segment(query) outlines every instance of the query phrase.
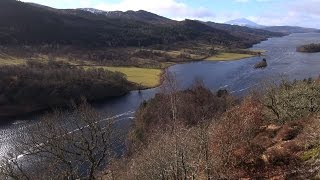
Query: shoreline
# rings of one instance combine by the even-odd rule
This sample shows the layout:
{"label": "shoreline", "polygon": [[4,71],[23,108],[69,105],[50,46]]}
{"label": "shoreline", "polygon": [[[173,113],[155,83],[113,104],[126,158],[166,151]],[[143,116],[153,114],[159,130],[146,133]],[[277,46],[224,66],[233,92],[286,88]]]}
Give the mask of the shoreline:
{"label": "shoreline", "polygon": [[[151,89],[153,89],[161,86],[165,80],[164,75],[168,68],[169,68],[175,65],[182,64],[183,64],[206,61],[210,62],[214,62],[214,61],[218,62],[218,60],[206,60],[208,57],[205,58],[192,60],[191,61],[179,62],[180,63],[174,62],[168,62],[171,64],[166,67],[161,69],[161,73],[159,75],[159,81],[156,86],[148,87],[141,87],[140,89],[139,84],[135,83],[135,87],[137,87],[130,90],[126,93],[122,95],[108,98],[106,99],[99,99],[90,101],[90,103],[97,103],[107,101],[114,98],[122,97],[133,91],[141,91]],[[28,112],[24,112],[13,115],[0,115],[0,119],[5,119],[0,121],[0,126],[4,125],[9,124],[16,121],[29,121],[27,120],[23,120],[22,116],[23,117],[29,117],[39,113],[41,113],[45,114],[51,112],[56,108],[42,106],[42,107]],[[237,61],[242,60],[247,58],[243,58],[239,59],[225,60],[226,61]],[[66,105],[63,105],[59,107],[65,109],[67,109]],[[251,57],[255,57],[254,55]]]}
{"label": "shoreline", "polygon": [[[249,58],[260,56],[266,56],[263,53],[267,52],[264,50],[259,50],[257,51],[262,53],[261,55],[245,54],[242,55],[251,55],[247,57],[246,57],[230,59],[218,60],[209,60],[207,59],[213,56],[209,56],[201,59],[196,59],[188,61],[180,62],[168,62],[170,63],[174,63],[162,69],[161,70],[161,74],[159,76],[160,79],[156,86],[150,87],[144,87],[137,90],[146,90],[155,88],[160,87],[163,83],[164,79],[163,75],[164,75],[167,69],[175,65],[190,63],[199,62],[207,61],[208,62],[221,62],[234,61],[238,61],[243,60]],[[253,51],[249,50],[249,51],[254,52],[256,51]],[[229,53],[232,54],[237,54],[235,53]]]}
{"label": "shoreline", "polygon": [[[135,85],[135,86],[126,93],[118,96],[112,97],[113,98],[123,97],[125,95],[131,92],[136,91],[141,91],[151,89],[153,89],[161,86],[165,80],[164,74],[166,73],[167,69],[175,65],[191,63],[205,61],[212,62],[217,61],[215,62],[222,61],[236,61],[241,60],[252,57],[258,56],[258,54],[251,54],[251,57],[235,58],[228,59],[222,60],[209,60],[207,59],[213,56],[210,56],[204,57],[200,59],[193,59],[188,61],[174,62],[171,61],[165,62],[168,65],[163,68],[159,69],[161,71],[159,75],[157,75],[159,79],[156,85],[148,87],[146,86],[140,86],[142,85],[132,81],[129,81]],[[34,110],[27,111],[16,113],[9,114],[3,113],[0,115],[0,119],[4,119],[2,123],[0,121],[0,124],[11,124],[9,123],[19,120],[23,120],[22,116],[23,117],[33,116],[34,115],[38,113],[42,113],[44,114],[52,111],[54,108],[51,107],[47,107],[43,106],[39,108],[39,107]],[[103,99],[98,99],[90,101],[90,103],[91,103],[107,101],[111,98],[107,98]],[[94,65],[75,65],[84,67],[86,66],[97,67],[106,67],[108,66]],[[60,108],[58,107],[65,109],[65,105],[58,105],[55,108]],[[228,53],[231,54],[241,54],[239,53]],[[132,66],[132,68],[138,68],[140,67],[136,67]],[[222,55],[225,52],[221,52]],[[242,55],[247,55],[243,53],[242,53]],[[152,69],[156,69],[154,68],[149,68]],[[123,67],[118,67],[121,68]]]}

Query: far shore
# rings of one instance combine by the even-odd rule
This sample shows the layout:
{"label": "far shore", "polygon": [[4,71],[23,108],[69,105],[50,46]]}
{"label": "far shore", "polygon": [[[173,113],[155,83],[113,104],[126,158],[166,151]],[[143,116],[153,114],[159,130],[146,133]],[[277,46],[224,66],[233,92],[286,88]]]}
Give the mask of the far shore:
{"label": "far shore", "polygon": [[[240,50],[240,53],[232,52],[221,52],[213,56],[192,56],[192,60],[180,61],[174,61],[162,62],[160,67],[152,67],[122,66],[118,66],[100,65],[88,63],[80,64],[74,62],[70,62],[70,66],[77,66],[87,68],[102,68],[113,72],[117,71],[122,73],[126,75],[128,80],[133,83],[137,84],[138,90],[150,89],[158,87],[162,84],[163,75],[166,69],[172,66],[177,64],[181,64],[193,62],[206,61],[231,61],[240,60],[261,55],[265,51],[257,50]],[[18,58],[12,57],[2,58],[0,56],[0,65],[6,66],[7,65],[17,65],[24,64],[25,60]],[[167,52],[171,54],[178,57],[177,52]],[[57,58],[58,61],[66,61],[63,59]],[[43,63],[47,61],[44,57]]]}
{"label": "far shore", "polygon": [[[259,56],[258,54],[247,54],[233,53],[223,52],[214,56],[188,61],[176,63],[174,62],[170,62],[170,64],[165,67],[160,69],[148,68],[126,67],[113,67],[99,66],[108,70],[121,72],[127,75],[129,81],[130,81],[139,85],[140,85],[140,89],[138,90],[143,90],[155,88],[160,86],[163,82],[163,76],[165,72],[168,68],[177,64],[183,64],[192,62],[209,61],[231,61],[242,60],[248,58]],[[133,70],[133,71],[138,73],[139,75],[134,74],[130,73],[131,71],[129,70]],[[250,51],[253,52],[265,52],[261,50],[257,51]]]}
{"label": "far shore", "polygon": [[[152,83],[155,85],[151,86],[142,86],[140,90],[149,89],[155,88],[161,86],[161,85],[163,81],[163,76],[165,72],[168,68],[177,64],[183,64],[192,62],[209,61],[231,61],[242,60],[248,58],[259,56],[258,54],[247,54],[233,53],[223,52],[213,56],[200,59],[196,60],[189,61],[176,63],[169,63],[171,64],[165,67],[166,68],[158,69],[158,70],[162,71],[155,76],[157,76],[157,80],[154,82]],[[260,52],[262,56],[263,55],[262,53],[266,51],[260,50],[256,50],[258,51],[250,51],[253,52]],[[147,69],[145,68],[138,68],[136,69],[140,69],[143,71]],[[127,67],[130,68],[135,68],[133,67]],[[137,83],[133,81],[132,81],[130,82]],[[151,70],[155,70],[153,69],[148,69]],[[131,80],[128,77],[129,81]]]}

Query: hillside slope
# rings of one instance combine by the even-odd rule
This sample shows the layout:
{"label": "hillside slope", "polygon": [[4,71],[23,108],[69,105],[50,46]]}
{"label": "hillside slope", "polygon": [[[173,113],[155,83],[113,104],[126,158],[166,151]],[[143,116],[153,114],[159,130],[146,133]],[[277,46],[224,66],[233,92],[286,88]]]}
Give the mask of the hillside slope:
{"label": "hillside slope", "polygon": [[[223,42],[230,40],[238,39],[225,32],[209,28],[199,29],[195,27],[188,27],[188,25],[198,26],[196,22],[192,23],[178,23],[174,25],[166,26],[162,26],[124,18],[117,19],[91,13],[80,10],[62,10],[52,9],[45,7],[38,7],[34,5],[24,3],[13,0],[4,0],[0,2],[0,40],[1,44],[20,44],[29,45],[54,44],[71,45],[95,47],[147,46],[149,45],[171,43],[179,41],[197,40],[204,37],[209,38],[208,41]],[[216,37],[213,39],[206,35],[212,35]]]}
{"label": "hillside slope", "polygon": [[320,32],[320,30],[318,29],[308,28],[292,26],[272,26],[268,27],[264,27],[263,29],[268,31],[275,32],[288,33],[286,34],[297,33],[309,33]]}
{"label": "hillside slope", "polygon": [[238,18],[240,19],[237,19],[225,22],[225,24],[233,25],[237,25],[243,27],[247,27],[251,28],[260,29],[272,32],[282,33],[286,34],[299,33],[307,33],[320,32],[320,30],[318,29],[311,28],[307,28],[295,26],[269,26],[261,25],[247,19],[243,18]]}
{"label": "hillside slope", "polygon": [[227,32],[234,36],[239,37],[246,40],[248,42],[253,43],[257,43],[270,37],[284,36],[284,33],[272,32],[266,30],[260,29],[251,28],[244,26],[235,25],[223,24],[211,22],[204,22],[204,24],[205,24],[213,28],[214,28],[226,31]]}
{"label": "hillside slope", "polygon": [[[5,45],[41,45],[50,44],[69,45],[95,48],[100,47],[124,47],[133,46],[137,47],[159,44],[170,44],[183,41],[204,41],[208,43],[226,46],[232,45],[238,47],[249,47],[258,41],[248,41],[248,37],[236,36],[223,29],[205,25],[197,21],[187,20],[179,22],[144,11],[132,11],[122,12],[118,11],[110,12],[99,11],[94,9],[56,9],[40,5],[20,2],[15,0],[2,0],[0,3],[0,44]],[[249,35],[258,40],[268,37],[254,34]]]}
{"label": "hillside slope", "polygon": [[176,22],[176,21],[170,19],[153,13],[142,10],[136,11],[131,11],[133,10],[123,12],[121,11],[102,11],[97,9],[89,8],[82,8],[79,10],[81,10],[93,13],[99,15],[103,15],[107,17],[112,18],[118,19],[123,18],[131,20],[141,21],[143,22],[155,24],[172,24]]}

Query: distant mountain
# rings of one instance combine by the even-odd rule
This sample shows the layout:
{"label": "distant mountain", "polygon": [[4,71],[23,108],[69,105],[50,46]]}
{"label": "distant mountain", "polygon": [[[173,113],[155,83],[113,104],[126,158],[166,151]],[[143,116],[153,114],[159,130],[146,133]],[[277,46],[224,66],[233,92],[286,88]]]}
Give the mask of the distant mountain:
{"label": "distant mountain", "polygon": [[132,20],[140,21],[150,23],[165,24],[170,23],[174,23],[175,21],[158,15],[153,13],[148,12],[143,10],[135,11],[125,11],[127,12],[119,11],[103,11],[91,8],[83,8],[79,10],[82,10],[87,11],[96,14],[102,14],[110,18],[124,18]]}
{"label": "distant mountain", "polygon": [[244,26],[254,28],[262,28],[263,26],[256,23],[247,19],[243,18],[238,18],[240,19],[237,19],[226,22],[224,23],[227,24],[233,25]]}

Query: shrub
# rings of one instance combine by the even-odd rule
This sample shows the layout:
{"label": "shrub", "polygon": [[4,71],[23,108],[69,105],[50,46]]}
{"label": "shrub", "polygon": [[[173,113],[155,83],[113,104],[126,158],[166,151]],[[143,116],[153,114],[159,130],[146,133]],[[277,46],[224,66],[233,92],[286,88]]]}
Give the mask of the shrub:
{"label": "shrub", "polygon": [[291,121],[299,119],[320,111],[320,84],[315,81],[296,81],[292,82],[284,81],[278,86],[274,85],[268,85],[266,89],[265,99],[263,100],[264,104],[267,109],[266,116],[274,120],[278,123],[283,124],[288,121]]}

